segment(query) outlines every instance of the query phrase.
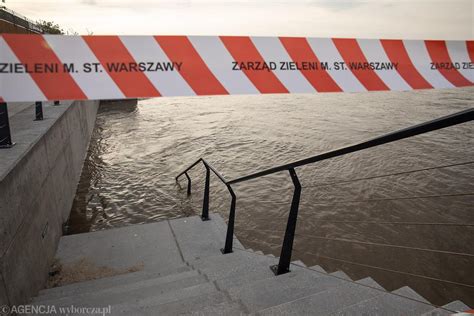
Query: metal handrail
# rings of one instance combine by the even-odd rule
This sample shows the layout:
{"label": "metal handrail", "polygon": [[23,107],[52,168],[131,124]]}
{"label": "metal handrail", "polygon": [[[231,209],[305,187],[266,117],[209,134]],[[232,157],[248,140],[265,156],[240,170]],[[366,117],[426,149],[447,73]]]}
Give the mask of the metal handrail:
{"label": "metal handrail", "polygon": [[202,157],[182,172],[176,178],[177,182],[182,175],[186,175],[188,182],[188,196],[191,192],[191,179],[187,172],[202,161],[206,169],[206,180],[202,216],[203,220],[208,220],[210,171],[212,171],[226,186],[232,197],[231,207],[229,217],[225,246],[222,250],[224,254],[232,252],[233,233],[234,229],[236,196],[231,185],[261,177],[283,171],[288,171],[295,187],[279,261],[279,265],[270,267],[277,275],[289,272],[290,263],[298,213],[299,204],[301,193],[301,186],[295,168],[348,154],[422,134],[474,120],[474,107],[460,112],[459,112],[393,132],[362,142],[340,148],[307,158],[261,171],[227,181],[222,175],[206,161]]}
{"label": "metal handrail", "polygon": [[228,181],[230,184],[238,183],[278,172],[283,171],[324,160],[336,157],[392,142],[451,126],[466,122],[472,120],[474,115],[474,110],[473,108],[423,123],[406,128],[381,136],[359,143],[347,146],[321,154],[294,162],[271,168]]}

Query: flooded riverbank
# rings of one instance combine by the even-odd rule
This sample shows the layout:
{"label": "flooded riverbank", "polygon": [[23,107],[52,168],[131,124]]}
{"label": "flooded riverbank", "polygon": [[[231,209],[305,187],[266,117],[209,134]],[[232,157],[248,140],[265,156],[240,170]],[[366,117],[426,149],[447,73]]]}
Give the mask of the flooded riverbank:
{"label": "flooded riverbank", "polygon": [[[199,214],[202,201],[204,170],[200,166],[190,173],[193,179],[193,194],[189,199],[173,179],[179,172],[200,157],[204,157],[229,179],[367,139],[391,131],[472,107],[474,102],[474,88],[452,90],[342,94],[242,96],[154,99],[140,101],[137,107],[110,105],[101,107],[66,232],[71,234]],[[320,264],[329,271],[341,269],[353,277],[372,276],[389,290],[408,284],[431,301],[440,304],[449,300],[459,299],[474,306],[474,253],[471,248],[474,232],[474,156],[473,125],[471,121],[465,124],[297,169],[303,187],[294,256],[309,265]],[[292,194],[291,181],[287,172],[236,185],[237,215],[235,233],[245,246],[278,256]],[[211,210],[227,217],[230,199],[224,186],[216,179],[211,180]]]}

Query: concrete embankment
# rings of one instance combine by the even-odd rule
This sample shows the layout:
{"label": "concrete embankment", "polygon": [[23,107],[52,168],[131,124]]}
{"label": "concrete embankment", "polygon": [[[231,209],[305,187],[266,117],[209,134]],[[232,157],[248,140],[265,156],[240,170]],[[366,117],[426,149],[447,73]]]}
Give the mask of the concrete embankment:
{"label": "concrete embankment", "polygon": [[34,105],[14,104],[9,106],[10,123],[13,141],[17,144],[12,148],[0,150],[0,304],[14,305],[24,303],[45,285],[49,267],[53,260],[59,240],[62,234],[62,225],[67,220],[75,194],[91,135],[94,127],[99,101],[77,102],[62,102],[60,106],[44,105],[44,121],[34,121]]}

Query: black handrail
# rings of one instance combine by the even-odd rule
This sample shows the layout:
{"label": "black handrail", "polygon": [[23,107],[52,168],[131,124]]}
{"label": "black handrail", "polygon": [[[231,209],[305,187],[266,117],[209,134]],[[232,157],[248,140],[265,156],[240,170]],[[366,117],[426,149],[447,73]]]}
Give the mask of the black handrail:
{"label": "black handrail", "polygon": [[356,144],[351,145],[301,160],[291,163],[268,169],[228,181],[229,184],[233,184],[257,178],[263,176],[290,169],[332,158],[355,152],[362,150],[396,141],[414,136],[436,130],[462,123],[472,120],[474,115],[474,110],[473,108],[423,123],[406,128]]}
{"label": "black handrail", "polygon": [[[203,207],[201,217],[203,221],[209,220],[209,201],[210,179],[210,171],[212,171],[226,186],[232,198],[230,214],[229,221],[232,227],[228,229],[227,234],[231,236],[231,241],[229,245],[226,240],[226,245],[222,252],[225,253],[232,252],[232,245],[233,229],[235,214],[235,204],[236,197],[234,192],[230,185],[228,185],[227,180],[211,165],[204,159],[200,158],[195,162],[187,168],[176,177],[176,181],[178,182],[180,176],[185,175],[188,181],[187,194],[190,195],[191,193],[191,179],[189,176],[188,171],[201,162],[202,162],[206,170],[205,187],[203,201]],[[230,250],[226,252],[225,248]]]}
{"label": "black handrail", "polygon": [[182,172],[176,178],[176,182],[184,173],[188,180],[188,195],[191,191],[191,180],[187,172],[202,161],[206,169],[206,181],[202,216],[203,220],[208,220],[209,200],[209,191],[210,171],[212,171],[226,186],[232,198],[226,238],[225,247],[221,250],[224,254],[232,252],[232,248],[235,214],[236,196],[231,185],[283,171],[288,171],[295,187],[280,257],[278,265],[270,267],[277,275],[289,272],[289,268],[291,260],[292,249],[296,226],[301,190],[301,186],[296,173],[295,168],[305,165],[341,156],[385,144],[433,131],[456,125],[474,120],[474,108],[472,108],[406,128],[390,133],[362,142],[337,149],[291,163],[282,165],[254,173],[228,181],[214,168],[206,161],[202,158],[198,160]]}

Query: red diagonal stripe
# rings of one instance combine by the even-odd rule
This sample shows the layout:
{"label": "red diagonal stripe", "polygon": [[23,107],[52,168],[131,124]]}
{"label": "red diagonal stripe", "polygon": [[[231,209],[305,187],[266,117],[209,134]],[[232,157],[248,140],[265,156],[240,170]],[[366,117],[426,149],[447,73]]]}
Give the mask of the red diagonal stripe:
{"label": "red diagonal stripe", "polygon": [[428,89],[433,88],[431,84],[422,76],[414,66],[407,52],[402,40],[381,40],[381,43],[388,57],[392,63],[398,63],[398,67],[397,70],[401,77],[414,89]]}
{"label": "red diagonal stripe", "polygon": [[61,100],[68,99],[73,100],[88,99],[69,73],[65,72],[61,62],[54,52],[41,35],[24,35],[2,34],[3,37],[21,63],[25,64],[30,69],[34,69],[36,65],[58,65],[58,72],[49,72],[45,70],[40,73],[36,71],[30,74],[32,78],[44,95],[50,100]]}
{"label": "red diagonal stripe", "polygon": [[[240,63],[255,62],[263,63],[264,60],[249,37],[239,37],[221,36],[220,38],[226,48],[232,56],[235,61]],[[249,79],[261,93],[287,93],[289,92],[283,84],[278,79],[273,72],[264,70],[254,70],[244,69],[242,70]]]}
{"label": "red diagonal stripe", "polygon": [[466,41],[467,50],[470,58],[472,63],[474,63],[474,41]]}
{"label": "red diagonal stripe", "polygon": [[170,60],[176,62],[182,62],[182,66],[179,72],[197,95],[220,95],[229,94],[228,92],[209,69],[192,44],[186,36],[156,36],[154,37]]}
{"label": "red diagonal stripe", "polygon": [[118,36],[83,36],[83,38],[109,75],[117,85],[118,87],[127,98],[152,97],[156,97],[161,96],[159,92],[149,80],[144,73],[137,71],[124,71],[118,72],[109,70],[108,66],[114,63],[130,65],[136,62]]}
{"label": "red diagonal stripe", "polygon": [[[307,62],[315,62],[320,66],[320,61],[311,48],[306,38],[280,37],[280,40],[293,61],[298,63]],[[319,66],[317,70],[301,70],[301,72],[318,92],[341,92],[342,90],[327,72]]]}
{"label": "red diagonal stripe", "polygon": [[[349,68],[351,62],[360,63],[366,63],[368,62],[363,53],[360,47],[355,39],[332,39],[335,45],[345,62],[347,67]],[[390,90],[388,86],[383,82],[373,70],[369,69],[351,69],[352,72],[358,79],[365,88],[370,91]]]}
{"label": "red diagonal stripe", "polygon": [[438,67],[439,72],[449,81],[456,87],[471,86],[471,82],[459,73],[457,69],[449,68],[450,65],[452,65],[452,61],[449,55],[445,41],[426,40],[425,43],[426,46],[431,59],[435,63],[448,65],[448,68]]}

